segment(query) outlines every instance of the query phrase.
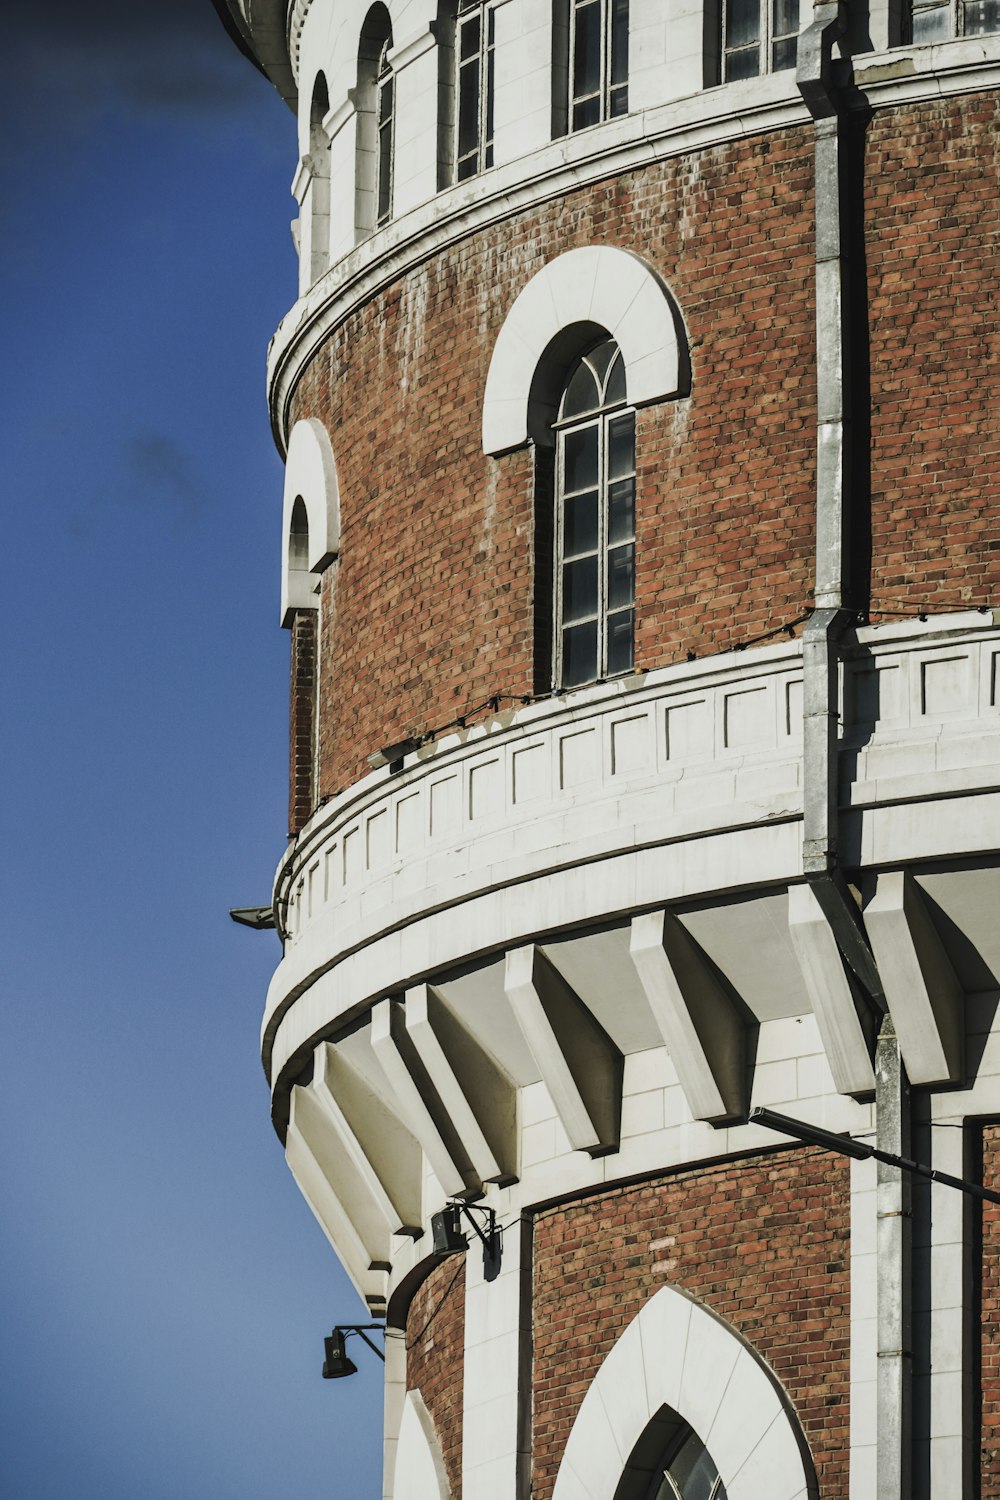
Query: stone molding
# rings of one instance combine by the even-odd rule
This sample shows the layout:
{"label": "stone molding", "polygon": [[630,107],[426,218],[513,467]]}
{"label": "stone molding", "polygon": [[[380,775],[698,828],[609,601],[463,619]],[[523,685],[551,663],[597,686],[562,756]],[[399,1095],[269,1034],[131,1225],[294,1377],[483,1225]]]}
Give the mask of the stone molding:
{"label": "stone molding", "polygon": [[[556,398],[536,400],[538,381],[543,378],[549,352],[560,335],[577,324],[593,324],[612,335],[622,352],[629,405],[641,406],[682,394],[688,352],[677,334],[682,320],[668,289],[652,267],[635,253],[608,246],[593,246],[571,250],[548,262],[521,290],[509,310],[494,346],[483,399],[482,441],[484,452],[493,455],[524,445],[532,437],[538,443],[552,442],[548,432],[555,414]],[[561,361],[552,368],[553,393],[565,373]]]}
{"label": "stone molding", "polygon": [[627,1327],[598,1370],[573,1425],[555,1484],[554,1500],[601,1500],[615,1493],[627,1461],[651,1419],[665,1405],[685,1421],[705,1443],[718,1469],[730,1500],[757,1500],[765,1493],[774,1500],[814,1500],[819,1491],[805,1440],[783,1389],[770,1369],[732,1328],[703,1305],[676,1288],[665,1286],[654,1295]]}

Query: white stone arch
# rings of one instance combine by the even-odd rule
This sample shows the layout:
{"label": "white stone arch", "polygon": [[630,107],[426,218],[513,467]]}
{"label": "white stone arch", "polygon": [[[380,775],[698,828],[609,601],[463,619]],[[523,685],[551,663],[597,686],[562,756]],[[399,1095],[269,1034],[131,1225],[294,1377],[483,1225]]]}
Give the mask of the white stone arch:
{"label": "white stone arch", "polygon": [[639,406],[684,394],[688,380],[687,343],[679,311],[666,285],[652,267],[634,253],[605,245],[574,249],[555,258],[531,279],[513,303],[496,341],[486,384],[483,413],[483,449],[493,455],[533,441],[550,444],[550,429],[568,361],[588,334],[610,333],[623,353],[629,404]]}
{"label": "white stone arch", "polygon": [[450,1500],[451,1493],[441,1451],[430,1415],[419,1391],[407,1391],[402,1413],[391,1494],[393,1500]]}
{"label": "white stone arch", "polygon": [[[339,495],[334,457],[327,430],[317,418],[308,418],[296,423],[289,438],[283,499],[281,601],[281,623],[287,627],[295,610],[318,608],[318,575],[336,558],[339,548]],[[304,506],[307,530],[304,546],[293,537],[297,500]]]}
{"label": "white stone arch", "polygon": [[673,1287],[662,1287],[633,1319],[605,1359],[589,1389],[572,1428],[556,1482],[553,1500],[612,1500],[629,1459],[652,1418],[666,1405],[689,1425],[709,1449],[731,1500],[815,1500],[818,1489],[805,1441],[782,1388],[770,1370],[734,1330],[697,1301]]}

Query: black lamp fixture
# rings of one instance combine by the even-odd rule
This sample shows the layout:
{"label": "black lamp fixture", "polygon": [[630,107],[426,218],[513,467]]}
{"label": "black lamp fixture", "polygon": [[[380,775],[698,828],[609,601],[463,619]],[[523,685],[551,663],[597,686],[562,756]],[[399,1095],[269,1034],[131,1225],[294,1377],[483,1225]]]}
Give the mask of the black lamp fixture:
{"label": "black lamp fixture", "polygon": [[367,1335],[369,1331],[385,1331],[380,1323],[369,1325],[336,1325],[330,1336],[324,1337],[324,1348],[325,1356],[321,1375],[325,1379],[336,1379],[355,1374],[358,1368],[346,1352],[346,1342],[348,1337],[358,1334],[384,1364],[385,1355]]}
{"label": "black lamp fixture", "polygon": [[[442,1210],[431,1216],[432,1247],[435,1255],[442,1257],[468,1249],[468,1238],[461,1224],[464,1216],[483,1245],[484,1278],[491,1282],[499,1274],[502,1248],[502,1234],[497,1224],[495,1211],[490,1207],[466,1203],[458,1199],[450,1199]],[[475,1215],[482,1215],[485,1219],[485,1228],[481,1227]]]}

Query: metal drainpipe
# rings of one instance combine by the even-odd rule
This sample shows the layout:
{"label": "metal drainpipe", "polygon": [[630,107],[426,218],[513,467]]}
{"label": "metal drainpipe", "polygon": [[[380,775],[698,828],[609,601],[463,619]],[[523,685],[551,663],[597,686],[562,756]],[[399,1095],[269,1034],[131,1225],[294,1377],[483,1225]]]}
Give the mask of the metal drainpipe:
{"label": "metal drainpipe", "polygon": [[[852,623],[849,534],[851,496],[849,491],[851,423],[846,188],[849,165],[843,100],[833,78],[833,45],[844,33],[844,8],[827,0],[814,6],[812,23],[799,38],[797,84],[814,121],[816,254],[817,477],[815,610],[804,632],[803,870],[834,933],[841,954],[867,996],[866,1022],[882,1019],[875,1059],[877,1141],[881,1149],[909,1155],[908,1084],[875,962],[838,861],[839,769],[838,753],[840,650],[843,634]],[[880,1500],[910,1500],[910,1321],[911,1303],[909,1186],[898,1169],[878,1166],[877,1303],[878,1341],[877,1404],[877,1493]]]}

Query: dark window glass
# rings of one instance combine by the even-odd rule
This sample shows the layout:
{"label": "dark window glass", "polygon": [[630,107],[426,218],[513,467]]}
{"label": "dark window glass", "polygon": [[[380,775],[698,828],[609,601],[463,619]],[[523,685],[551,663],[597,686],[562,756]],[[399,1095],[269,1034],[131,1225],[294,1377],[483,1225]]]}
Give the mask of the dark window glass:
{"label": "dark window glass", "polygon": [[571,0],[571,49],[568,63],[570,78],[571,129],[582,129],[628,111],[629,29],[629,0]]}
{"label": "dark window glass", "polygon": [[462,5],[459,15],[457,49],[457,78],[456,177],[463,180],[493,165],[494,155],[495,39],[495,9],[487,0],[474,0],[472,4]]}
{"label": "dark window glass", "polygon": [[632,473],[634,469],[634,413],[628,412],[608,423],[608,480],[616,480]]}
{"label": "dark window glass", "polygon": [[567,432],[564,451],[564,492],[568,494],[593,487],[597,484],[598,476],[599,441],[599,428],[594,424],[581,429]]}
{"label": "dark window glass", "polygon": [[612,0],[610,78],[611,86],[627,86],[629,66],[629,15],[628,0]]}
{"label": "dark window glass", "polygon": [[760,0],[726,0],[727,36],[727,48],[737,49],[759,41],[760,31]]}
{"label": "dark window glass", "polygon": [[387,59],[392,40],[386,39],[380,59],[377,86],[377,111],[378,151],[376,223],[379,227],[387,222],[392,213],[394,102],[394,78]]}
{"label": "dark window glass", "polygon": [[564,556],[570,558],[596,550],[599,544],[599,516],[598,491],[593,491],[566,499],[564,511]]}
{"label": "dark window glass", "polygon": [[606,338],[575,363],[568,373],[558,418],[556,606],[557,682],[566,687],[631,670],[633,662],[633,604],[635,592],[635,412],[620,409],[625,387],[624,367],[615,342]]}
{"label": "dark window glass", "polygon": [[565,624],[573,624],[595,615],[598,608],[598,575],[597,556],[593,555],[564,565],[563,576],[563,616]]}
{"label": "dark window glass", "polygon": [[609,616],[607,627],[607,671],[609,676],[615,675],[632,670],[633,664],[634,619],[632,609]]}
{"label": "dark window glass", "polygon": [[966,0],[964,7],[964,34],[968,36],[996,33],[1000,30],[1000,0]]}
{"label": "dark window glass", "polygon": [[597,673],[597,651],[598,629],[596,620],[562,631],[562,685],[570,688],[596,679]]}
{"label": "dark window glass", "polygon": [[608,542],[612,544],[634,537],[634,479],[629,479],[609,486],[609,497]]}
{"label": "dark window glass", "polygon": [[601,85],[601,0],[592,0],[589,4],[578,6],[574,42],[574,98],[579,98],[598,93]]}

